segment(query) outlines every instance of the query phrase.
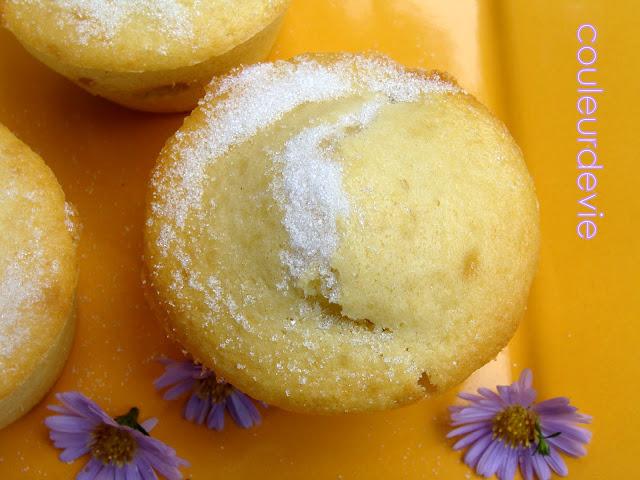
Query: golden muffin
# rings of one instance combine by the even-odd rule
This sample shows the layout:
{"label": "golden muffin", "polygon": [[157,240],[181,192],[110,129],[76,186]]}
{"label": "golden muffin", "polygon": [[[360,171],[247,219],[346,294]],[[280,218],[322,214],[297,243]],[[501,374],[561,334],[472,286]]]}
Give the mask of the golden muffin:
{"label": "golden muffin", "polygon": [[239,2],[226,0],[6,0],[3,15],[6,26],[36,58],[90,92],[131,108],[156,112],[174,112],[192,109],[204,92],[204,87],[212,77],[240,64],[250,64],[265,58],[274,43],[288,0],[244,0]]}
{"label": "golden muffin", "polygon": [[152,177],[145,235],[146,274],[150,298],[174,338],[200,362],[255,398],[292,411],[329,413],[382,409],[403,405],[455,385],[492,358],[508,343],[524,311],[537,260],[539,239],[538,208],[534,187],[519,149],[504,125],[445,75],[406,69],[382,55],[317,54],[239,69],[209,85],[205,98],[163,150]]}
{"label": "golden muffin", "polygon": [[18,418],[36,404],[51,387],[61,372],[72,343],[74,330],[74,300],[77,278],[76,236],[77,232],[73,207],[65,201],[64,193],[53,174],[40,158],[0,124],[0,232],[0,353],[0,429]]}

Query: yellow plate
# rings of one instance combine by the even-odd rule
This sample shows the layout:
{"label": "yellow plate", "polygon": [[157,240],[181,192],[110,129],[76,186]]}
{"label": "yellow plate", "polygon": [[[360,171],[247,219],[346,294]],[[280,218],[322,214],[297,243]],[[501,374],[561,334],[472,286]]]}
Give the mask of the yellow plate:
{"label": "yellow plate", "polygon": [[[525,366],[532,367],[540,397],[568,395],[584,412],[594,415],[594,438],[586,459],[568,462],[572,479],[628,479],[636,477],[640,427],[639,376],[640,269],[638,167],[640,103],[638,97],[640,15],[635,1],[556,1],[298,0],[293,3],[272,56],[281,59],[304,51],[379,50],[408,65],[447,70],[507,122],[522,148],[537,185],[542,214],[542,247],[539,271],[531,295],[528,314],[512,344],[493,362],[474,375],[462,388],[508,382]],[[58,176],[70,200],[77,205],[84,224],[78,304],[79,325],[72,356],[54,391],[81,390],[116,415],[136,404],[144,414],[162,419],[154,433],[191,462],[187,478],[362,479],[473,478],[445,438],[448,418],[446,406],[454,401],[454,392],[393,412],[327,418],[297,415],[269,408],[261,427],[247,432],[230,426],[221,434],[182,421],[180,402],[164,402],[150,384],[162,369],[152,360],[159,354],[179,355],[162,336],[144,300],[140,280],[143,204],[148,174],[163,143],[179,126],[183,117],[134,113],[90,96],[33,60],[6,31],[0,31],[0,120],[42,155]],[[579,192],[576,185],[577,122],[577,28],[586,22],[597,27],[595,72],[591,73],[605,92],[597,94],[596,128],[600,163],[595,203],[606,216],[597,218],[599,232],[593,240],[579,240],[576,233]],[[61,464],[44,428],[45,404],[55,401],[51,395],[28,415],[0,433],[0,478],[69,479],[84,463]]]}

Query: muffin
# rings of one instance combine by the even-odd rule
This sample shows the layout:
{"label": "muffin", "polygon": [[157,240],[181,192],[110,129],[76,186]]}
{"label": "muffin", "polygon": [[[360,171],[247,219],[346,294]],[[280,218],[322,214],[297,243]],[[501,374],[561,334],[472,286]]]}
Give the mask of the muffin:
{"label": "muffin", "polygon": [[0,270],[0,386],[0,429],[30,410],[47,392],[60,374],[72,344],[74,329],[74,299],[77,280],[76,227],[73,207],[65,201],[64,193],[53,174],[41,159],[4,127],[0,125],[0,199]]}
{"label": "muffin", "polygon": [[131,108],[155,112],[173,112],[190,110],[195,106],[210,78],[240,64],[250,64],[265,58],[274,43],[288,0],[246,0],[239,2],[222,0],[6,0],[4,7],[3,21],[28,51],[44,63],[91,93]]}
{"label": "muffin", "polygon": [[212,82],[203,101],[163,149],[151,180],[145,235],[145,260],[149,297],[173,337],[196,359],[253,397],[285,409],[302,412],[329,413],[385,409],[409,403],[457,384],[493,357],[508,343],[523,313],[536,264],[539,240],[538,207],[534,187],[520,150],[503,124],[445,74],[406,69],[388,58],[374,55],[318,54],[243,68]]}

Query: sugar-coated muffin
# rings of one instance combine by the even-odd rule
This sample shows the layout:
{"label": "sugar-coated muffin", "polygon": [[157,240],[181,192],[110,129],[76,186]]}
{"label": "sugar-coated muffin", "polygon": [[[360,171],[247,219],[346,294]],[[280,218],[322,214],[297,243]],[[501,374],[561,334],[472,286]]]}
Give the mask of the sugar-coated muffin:
{"label": "sugar-coated muffin", "polygon": [[239,69],[209,86],[205,99],[163,149],[151,180],[145,237],[146,275],[150,299],[173,337],[200,362],[255,398],[292,411],[329,413],[382,409],[403,405],[455,385],[492,358],[508,343],[524,311],[537,260],[539,239],[538,208],[534,187],[519,149],[504,125],[446,75],[406,69],[388,58],[374,55],[316,54]]}
{"label": "sugar-coated muffin", "polygon": [[3,21],[28,51],[50,67],[90,92],[131,108],[157,112],[187,111],[193,108],[213,75],[223,73],[240,64],[249,64],[264,59],[272,47],[289,0],[132,0],[5,0]]}
{"label": "sugar-coated muffin", "polygon": [[76,256],[77,226],[73,207],[65,201],[64,193],[53,174],[42,159],[0,124],[0,233],[0,343],[0,429],[30,410],[48,391],[59,375],[65,362],[72,343],[74,330],[74,301],[77,278],[77,260]]}

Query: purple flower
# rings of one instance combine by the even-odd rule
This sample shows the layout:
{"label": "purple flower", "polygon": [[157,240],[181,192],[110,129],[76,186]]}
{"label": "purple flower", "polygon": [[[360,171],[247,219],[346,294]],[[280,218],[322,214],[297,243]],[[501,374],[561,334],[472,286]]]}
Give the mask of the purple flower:
{"label": "purple flower", "polygon": [[447,438],[462,436],[454,445],[454,450],[468,449],[464,456],[464,462],[482,476],[489,477],[495,475],[501,480],[512,480],[519,466],[524,480],[547,480],[551,478],[552,471],[561,476],[566,476],[569,471],[559,452],[575,457],[586,455],[584,445],[591,440],[591,432],[575,425],[590,423],[591,417],[578,413],[576,408],[570,405],[568,398],[560,397],[535,403],[536,393],[532,388],[532,372],[526,368],[515,383],[509,386],[497,386],[497,393],[486,388],[478,388],[478,395],[462,392],[458,397],[471,402],[467,405],[450,407],[453,430],[448,434]]}
{"label": "purple flower", "polygon": [[178,467],[189,465],[186,461],[177,457],[176,452],[160,441],[149,436],[148,432],[157,424],[157,420],[153,418],[138,424],[138,409],[134,407],[127,414],[112,419],[97,404],[78,392],[68,392],[55,395],[62,405],[47,407],[58,414],[46,418],[45,423],[50,430],[50,437],[56,447],[63,450],[60,456],[61,460],[69,463],[89,453],[92,457],[77,476],[75,480],[154,480],[158,478],[156,473],[170,480],[183,479]]}
{"label": "purple flower", "polygon": [[159,390],[169,387],[162,396],[167,400],[173,400],[188,392],[192,393],[185,405],[183,416],[189,421],[202,425],[205,421],[208,428],[220,431],[224,428],[224,413],[226,409],[236,424],[243,428],[249,428],[260,424],[261,416],[251,398],[228,383],[218,380],[214,372],[189,360],[177,361],[166,359],[160,360],[165,366],[165,373],[154,382],[155,387]]}

